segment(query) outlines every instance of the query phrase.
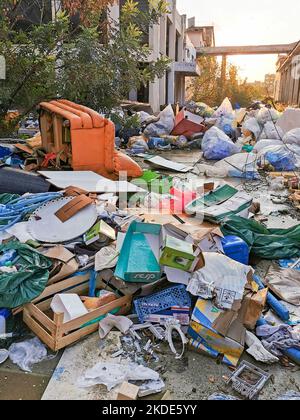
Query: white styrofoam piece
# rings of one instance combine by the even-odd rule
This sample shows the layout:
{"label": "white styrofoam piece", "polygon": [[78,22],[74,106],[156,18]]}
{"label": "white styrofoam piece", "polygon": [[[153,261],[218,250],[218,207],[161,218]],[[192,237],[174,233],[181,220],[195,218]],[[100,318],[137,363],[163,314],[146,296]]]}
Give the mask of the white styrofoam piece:
{"label": "white styrofoam piece", "polygon": [[179,172],[186,173],[193,169],[192,168],[180,163],[165,159],[159,156],[152,156],[150,155],[149,157],[145,157],[145,160],[157,166],[163,167],[167,169],[172,170],[176,172]]}
{"label": "white styrofoam piece", "polygon": [[47,178],[48,182],[60,189],[64,189],[70,186],[80,188],[89,192],[98,193],[120,193],[145,192],[142,189],[126,181],[113,181],[97,174],[91,171],[39,171],[39,174]]}
{"label": "white styrofoam piece", "polygon": [[89,230],[97,221],[97,212],[96,207],[93,203],[76,214],[70,219],[63,223],[55,214],[56,212],[73,199],[73,197],[67,197],[65,198],[61,198],[45,203],[34,212],[29,219],[28,228],[29,233],[37,240],[41,242],[52,243],[57,243],[69,241],[81,236]]}

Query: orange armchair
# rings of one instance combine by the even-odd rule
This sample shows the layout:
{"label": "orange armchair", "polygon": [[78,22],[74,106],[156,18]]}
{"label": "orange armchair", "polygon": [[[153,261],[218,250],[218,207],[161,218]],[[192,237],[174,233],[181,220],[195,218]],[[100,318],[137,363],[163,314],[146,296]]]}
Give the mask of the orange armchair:
{"label": "orange armchair", "polygon": [[104,118],[98,113],[91,109],[66,100],[56,100],[58,101],[43,102],[39,105],[40,119],[40,126],[43,148],[49,153],[60,153],[61,156],[69,156],[71,161],[72,168],[77,171],[90,170],[109,178],[116,179],[120,171],[126,171],[128,177],[138,177],[143,174],[142,170],[138,164],[129,157],[123,153],[119,152],[115,149],[115,128],[112,122]]}

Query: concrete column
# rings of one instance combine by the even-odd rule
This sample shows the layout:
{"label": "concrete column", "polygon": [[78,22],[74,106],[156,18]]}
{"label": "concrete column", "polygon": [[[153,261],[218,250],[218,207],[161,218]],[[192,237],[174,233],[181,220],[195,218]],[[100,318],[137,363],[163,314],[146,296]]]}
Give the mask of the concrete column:
{"label": "concrete column", "polygon": [[173,65],[171,65],[170,70],[168,74],[168,96],[167,100],[168,104],[174,104],[175,102],[175,74]]}

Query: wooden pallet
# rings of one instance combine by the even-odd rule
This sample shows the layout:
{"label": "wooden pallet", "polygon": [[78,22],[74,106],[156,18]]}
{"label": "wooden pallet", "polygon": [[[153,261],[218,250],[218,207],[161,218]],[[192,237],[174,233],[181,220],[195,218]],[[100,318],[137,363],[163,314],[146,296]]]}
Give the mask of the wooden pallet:
{"label": "wooden pallet", "polygon": [[[102,307],[92,311],[87,314],[68,322],[63,322],[64,314],[53,314],[50,307],[53,296],[58,293],[75,293],[81,296],[87,296],[89,289],[89,281],[83,276],[78,276],[78,278],[67,279],[56,284],[51,291],[53,295],[49,295],[50,291],[46,289],[43,295],[33,302],[25,305],[23,308],[23,321],[40,339],[44,343],[53,351],[57,351],[66,347],[76,342],[82,338],[98,330],[98,323],[97,319],[110,312],[119,308],[117,315],[123,315],[128,314],[131,308],[132,300],[132,295],[124,296]],[[96,283],[97,288],[101,288],[101,280],[97,280]]]}

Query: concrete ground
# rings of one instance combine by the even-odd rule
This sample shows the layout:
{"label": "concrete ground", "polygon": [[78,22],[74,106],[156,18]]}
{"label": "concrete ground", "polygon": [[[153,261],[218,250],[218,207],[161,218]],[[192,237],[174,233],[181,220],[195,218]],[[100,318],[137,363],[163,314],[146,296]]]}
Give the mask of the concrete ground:
{"label": "concrete ground", "polygon": [[[171,392],[172,399],[195,400],[201,400],[205,399],[214,392],[223,392],[237,396],[226,384],[226,380],[231,373],[229,368],[204,355],[188,350],[182,360],[177,361],[166,346],[160,355],[160,373],[166,384],[166,388]],[[15,365],[8,361],[0,365],[0,400],[37,400],[41,399],[48,384],[62,356],[62,351],[53,358],[35,365],[32,373],[24,373]],[[256,200],[260,201],[262,206],[262,214],[267,217],[267,225],[274,227],[288,227],[300,222],[300,218],[298,213],[292,209],[290,205],[283,205],[273,204],[266,183],[246,182],[235,179],[233,183],[245,189],[254,196]],[[249,356],[244,353],[243,359],[247,360],[272,374],[272,378],[260,394],[259,399],[269,400],[275,399],[287,391],[291,390],[300,392],[300,368],[296,366],[285,367],[279,364],[268,366],[257,363]],[[201,160],[201,153],[197,152],[164,152],[162,156],[181,162],[194,165],[197,161]],[[260,273],[267,269],[268,264],[261,264]],[[192,175],[179,175],[183,178],[188,178]],[[66,399],[72,399],[72,395],[65,395]],[[0,341],[0,348],[6,344]],[[104,391],[101,387],[102,398]]]}

